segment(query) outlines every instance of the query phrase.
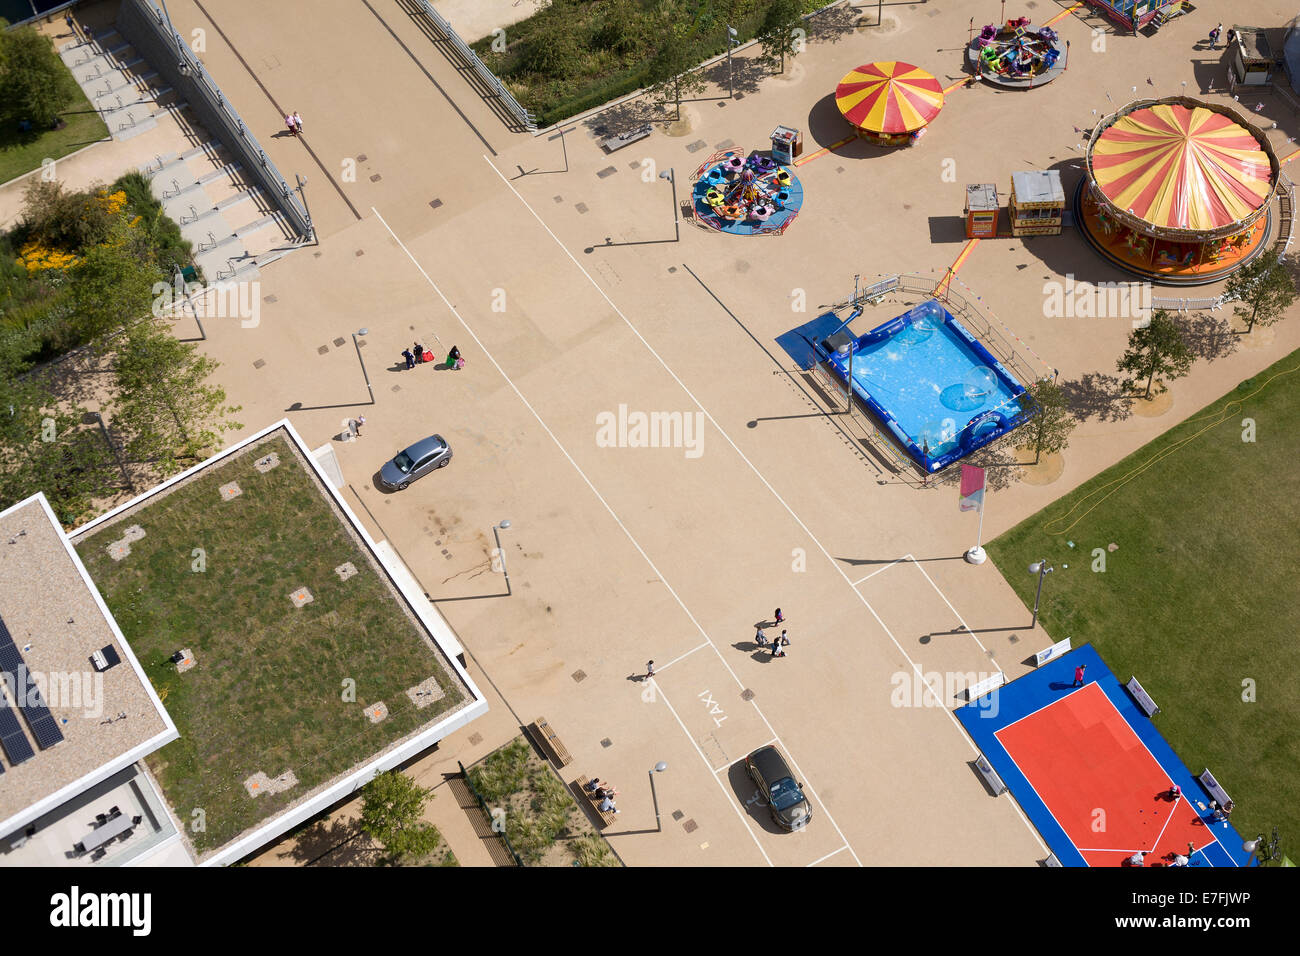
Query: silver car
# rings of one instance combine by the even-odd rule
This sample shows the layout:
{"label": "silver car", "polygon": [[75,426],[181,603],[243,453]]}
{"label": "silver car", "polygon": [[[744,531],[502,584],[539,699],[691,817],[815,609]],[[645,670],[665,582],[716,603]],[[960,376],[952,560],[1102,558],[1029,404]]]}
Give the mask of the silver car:
{"label": "silver car", "polygon": [[451,448],[442,436],[436,434],[419,441],[399,453],[381,468],[378,482],[386,488],[394,490],[406,489],[411,482],[449,464],[452,454]]}

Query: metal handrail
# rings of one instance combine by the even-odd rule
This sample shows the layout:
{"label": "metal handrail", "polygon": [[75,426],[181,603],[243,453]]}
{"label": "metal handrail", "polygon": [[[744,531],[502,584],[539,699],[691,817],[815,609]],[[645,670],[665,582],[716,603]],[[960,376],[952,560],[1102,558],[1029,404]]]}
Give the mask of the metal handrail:
{"label": "metal handrail", "polygon": [[532,113],[523,107],[505,87],[501,81],[482,61],[457,33],[448,20],[435,10],[429,0],[419,0],[424,13],[456,48],[462,57],[471,67],[483,82],[487,84],[495,96],[524,128],[530,132],[537,130],[537,123]]}

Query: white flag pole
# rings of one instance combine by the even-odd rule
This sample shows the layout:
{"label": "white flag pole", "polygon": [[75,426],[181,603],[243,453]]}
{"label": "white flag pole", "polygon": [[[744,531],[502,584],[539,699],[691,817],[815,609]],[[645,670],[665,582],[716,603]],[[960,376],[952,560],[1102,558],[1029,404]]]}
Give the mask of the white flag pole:
{"label": "white flag pole", "polygon": [[980,517],[976,545],[965,553],[966,562],[979,565],[985,562],[987,555],[981,546],[982,538],[982,527],[987,491],[987,483],[981,491],[980,505],[979,509]]}

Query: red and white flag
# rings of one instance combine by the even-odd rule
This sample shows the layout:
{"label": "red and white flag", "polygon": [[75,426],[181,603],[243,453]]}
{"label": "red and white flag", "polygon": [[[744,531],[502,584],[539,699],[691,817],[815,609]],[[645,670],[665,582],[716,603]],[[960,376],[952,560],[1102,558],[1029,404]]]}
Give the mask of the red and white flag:
{"label": "red and white flag", "polygon": [[962,464],[961,469],[959,509],[964,512],[973,510],[982,512],[984,500],[985,480],[985,470],[979,467]]}

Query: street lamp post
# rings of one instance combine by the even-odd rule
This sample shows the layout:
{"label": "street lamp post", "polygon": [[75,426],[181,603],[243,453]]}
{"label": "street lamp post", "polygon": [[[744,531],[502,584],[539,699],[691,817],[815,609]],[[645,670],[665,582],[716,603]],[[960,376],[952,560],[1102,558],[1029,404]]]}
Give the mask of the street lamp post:
{"label": "street lamp post", "polygon": [[364,336],[368,334],[369,330],[365,327],[352,333],[352,337],[354,345],[370,396],[369,404],[375,404],[372,386],[359,347],[358,336]]}
{"label": "street lamp post", "polygon": [[728,70],[729,92],[729,98],[734,99],[734,90],[731,51],[736,42],[738,31],[733,27],[727,24],[727,56]]}
{"label": "street lamp post", "polygon": [[496,543],[496,553],[501,562],[501,567],[505,580],[507,588],[507,597],[512,595],[504,554],[501,548],[498,530],[508,530],[511,526],[511,520],[504,519],[497,524],[493,526],[493,532]]}
{"label": "street lamp post", "polygon": [[660,813],[655,785],[655,774],[664,772],[668,769],[668,765],[664,762],[660,760],[649,772],[650,784],[652,792],[652,799],[655,811],[656,821],[656,832],[661,832],[661,822]]}
{"label": "street lamp post", "polygon": [[1032,563],[1028,567],[1029,573],[1038,575],[1038,582],[1033,613],[1033,619],[1031,622],[1031,630],[1036,626],[1043,583],[1045,575],[1052,572],[1054,568],[1048,565],[1045,559]]}
{"label": "street lamp post", "polygon": [[675,233],[675,237],[674,241],[680,241],[680,220],[675,188],[675,175],[674,170],[671,166],[670,168],[659,173],[659,178],[667,180],[671,183],[672,189],[672,196]]}
{"label": "street lamp post", "polygon": [[853,380],[852,371],[853,367],[854,343],[851,341],[838,347],[837,352],[847,358],[847,382],[848,384],[846,398],[847,400],[846,413],[851,413],[852,409],[852,388]]}

